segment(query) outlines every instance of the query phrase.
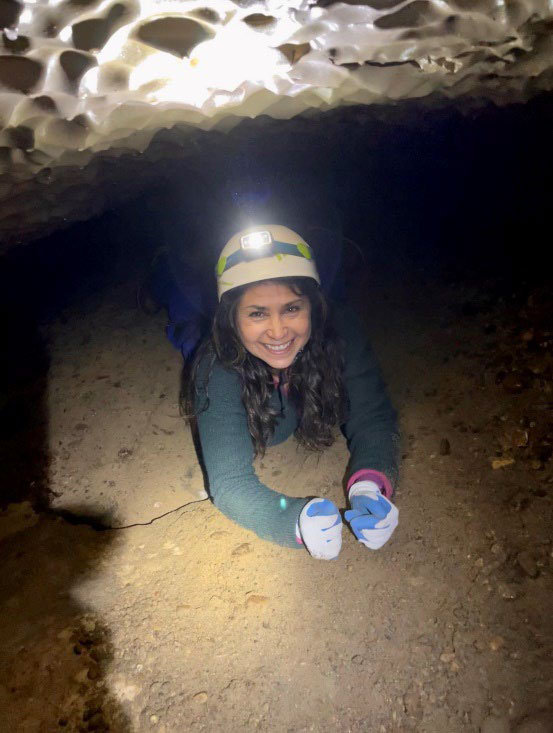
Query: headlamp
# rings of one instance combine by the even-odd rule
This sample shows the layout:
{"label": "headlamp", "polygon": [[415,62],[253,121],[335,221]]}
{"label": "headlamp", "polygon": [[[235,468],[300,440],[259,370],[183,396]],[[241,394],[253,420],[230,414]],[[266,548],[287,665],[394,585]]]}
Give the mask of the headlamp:
{"label": "headlamp", "polygon": [[263,230],[240,236],[240,248],[228,255],[221,255],[216,266],[216,277],[221,278],[223,273],[242,263],[248,263],[260,259],[274,257],[281,262],[284,256],[301,257],[311,261],[312,255],[310,247],[303,241],[292,243],[275,240],[269,230]]}
{"label": "headlamp", "polygon": [[270,247],[273,241],[273,237],[269,231],[262,231],[258,232],[255,232],[242,236],[240,241],[242,250],[255,252]]}

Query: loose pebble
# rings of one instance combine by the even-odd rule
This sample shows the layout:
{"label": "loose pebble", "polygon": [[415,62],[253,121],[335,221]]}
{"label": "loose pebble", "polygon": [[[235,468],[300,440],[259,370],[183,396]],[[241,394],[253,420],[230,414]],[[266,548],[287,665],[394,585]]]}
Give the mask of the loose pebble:
{"label": "loose pebble", "polygon": [[493,637],[489,642],[489,647],[493,652],[497,651],[503,647],[505,643],[505,642],[504,638],[498,635],[498,636]]}
{"label": "loose pebble", "polygon": [[239,545],[232,551],[232,555],[237,556],[239,556],[247,554],[252,552],[252,547],[250,543],[244,543]]}
{"label": "loose pebble", "polygon": [[497,587],[497,591],[499,595],[503,598],[507,600],[514,600],[520,596],[520,591],[519,587],[514,584],[510,583],[500,583]]}
{"label": "loose pebble", "polygon": [[253,606],[262,606],[268,603],[269,598],[267,596],[252,594],[247,597],[246,601],[246,605],[250,607]]}
{"label": "loose pebble", "polygon": [[208,698],[208,694],[204,691],[201,691],[193,695],[193,700],[198,703],[206,703]]}

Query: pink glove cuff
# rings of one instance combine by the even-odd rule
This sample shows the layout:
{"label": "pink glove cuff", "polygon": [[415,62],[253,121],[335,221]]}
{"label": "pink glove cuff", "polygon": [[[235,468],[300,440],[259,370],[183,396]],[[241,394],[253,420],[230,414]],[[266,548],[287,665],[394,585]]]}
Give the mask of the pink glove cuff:
{"label": "pink glove cuff", "polygon": [[348,480],[347,487],[348,492],[353,484],[360,481],[371,481],[377,484],[377,485],[385,497],[391,499],[393,495],[393,488],[388,478],[380,472],[375,470],[361,469],[353,474]]}

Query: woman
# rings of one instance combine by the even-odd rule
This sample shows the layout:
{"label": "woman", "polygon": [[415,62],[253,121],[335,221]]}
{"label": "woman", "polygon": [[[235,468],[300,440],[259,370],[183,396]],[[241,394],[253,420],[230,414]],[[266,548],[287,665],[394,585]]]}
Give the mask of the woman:
{"label": "woman", "polygon": [[233,236],[222,250],[216,269],[219,301],[210,337],[198,351],[192,372],[189,405],[195,412],[210,494],[216,506],[230,518],[264,538],[289,547],[305,547],[314,558],[331,559],[337,557],[341,549],[342,519],[333,501],[321,498],[293,498],[271,490],[258,479],[251,463],[255,454],[263,454],[267,445],[282,442],[293,433],[306,448],[321,449],[331,444],[337,427],[341,427],[347,439],[351,457],[347,487],[351,507],[344,515],[357,539],[371,549],[378,549],[389,539],[398,523],[398,512],[391,499],[397,474],[396,450],[398,442],[395,414],[389,402],[376,362],[352,313],[344,310],[331,314],[319,286],[319,277],[310,247],[293,231],[282,225],[247,228]]}

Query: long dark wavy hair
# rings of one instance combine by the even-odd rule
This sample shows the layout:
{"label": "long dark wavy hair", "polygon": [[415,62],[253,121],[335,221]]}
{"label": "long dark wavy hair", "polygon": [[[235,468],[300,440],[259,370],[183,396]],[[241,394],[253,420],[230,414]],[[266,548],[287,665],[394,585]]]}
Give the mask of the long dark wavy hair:
{"label": "long dark wavy hair", "polygon": [[[315,280],[304,277],[289,277],[275,280],[287,286],[298,296],[307,296],[311,305],[311,334],[309,340],[285,374],[289,398],[296,408],[299,420],[295,435],[299,442],[309,449],[320,450],[334,443],[336,428],[345,421],[348,409],[346,392],[343,381],[343,346],[331,325],[329,305]],[[270,398],[275,388],[272,369],[269,365],[246,350],[239,337],[236,325],[236,310],[242,296],[249,285],[245,285],[226,292],[222,297],[214,317],[210,335],[199,348],[189,373],[188,387],[183,393],[181,401],[183,411],[189,419],[206,409],[209,403],[208,382],[213,366],[217,361],[224,367],[238,373],[241,385],[241,397],[246,411],[248,424],[256,455],[263,455],[274,431],[279,412],[270,406]],[[199,403],[200,394],[205,397],[203,404]]]}

